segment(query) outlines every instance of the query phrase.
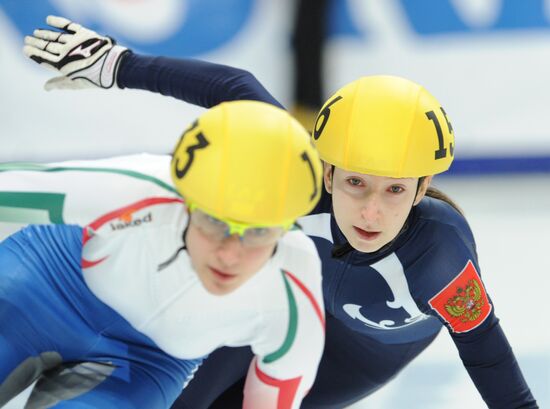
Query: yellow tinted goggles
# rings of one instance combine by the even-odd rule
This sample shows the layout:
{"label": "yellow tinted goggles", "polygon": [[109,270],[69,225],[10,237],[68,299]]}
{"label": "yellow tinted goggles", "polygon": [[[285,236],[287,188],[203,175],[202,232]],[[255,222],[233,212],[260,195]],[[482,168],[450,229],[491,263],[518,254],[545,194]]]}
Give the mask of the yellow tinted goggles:
{"label": "yellow tinted goggles", "polygon": [[204,234],[210,238],[217,241],[221,241],[230,236],[237,234],[244,246],[251,247],[259,247],[276,243],[285,232],[292,227],[294,223],[290,223],[282,226],[267,226],[253,225],[220,219],[206,213],[192,203],[186,203],[190,212],[190,222]]}

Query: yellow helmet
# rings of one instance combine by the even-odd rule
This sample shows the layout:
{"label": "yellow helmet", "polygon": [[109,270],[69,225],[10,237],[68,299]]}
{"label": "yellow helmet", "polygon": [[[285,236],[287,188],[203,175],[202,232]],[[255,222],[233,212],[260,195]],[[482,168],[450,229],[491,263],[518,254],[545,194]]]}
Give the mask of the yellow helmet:
{"label": "yellow helmet", "polygon": [[452,127],[445,112],[437,100],[423,87],[411,81],[399,77],[389,76],[370,76],[361,78],[341,88],[324,105],[317,118],[313,134],[314,143],[324,161],[345,170],[366,174],[399,178],[428,176],[447,171],[453,159],[454,149],[454,135]]}
{"label": "yellow helmet", "polygon": [[272,105],[256,101],[236,101],[223,103],[205,112],[184,132],[174,151],[171,164],[172,178],[179,193],[190,203],[216,218],[253,225],[271,226],[278,225],[287,226],[313,209],[321,194],[322,166],[318,154],[311,142],[308,132],[285,111]]}

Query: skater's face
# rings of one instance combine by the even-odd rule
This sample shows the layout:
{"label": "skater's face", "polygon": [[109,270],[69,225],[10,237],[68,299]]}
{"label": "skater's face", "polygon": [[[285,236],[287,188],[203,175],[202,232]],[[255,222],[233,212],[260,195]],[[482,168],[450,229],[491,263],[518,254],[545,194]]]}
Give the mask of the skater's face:
{"label": "skater's face", "polygon": [[190,221],[185,240],[187,249],[193,266],[206,291],[216,295],[225,295],[237,289],[257,273],[268,261],[274,252],[278,240],[284,233],[284,228],[272,228],[249,230],[242,235],[235,233],[231,234],[221,226],[221,221],[204,214],[199,209],[190,213]]}
{"label": "skater's face", "polygon": [[325,165],[324,172],[324,181],[326,190],[332,194],[332,199],[335,218],[339,227],[352,247],[359,251],[368,253],[375,252],[395,238],[402,228],[413,205],[417,205],[424,196],[432,177],[425,178],[417,193],[418,178],[394,178],[369,175],[347,171],[337,168],[333,171],[331,165]]}

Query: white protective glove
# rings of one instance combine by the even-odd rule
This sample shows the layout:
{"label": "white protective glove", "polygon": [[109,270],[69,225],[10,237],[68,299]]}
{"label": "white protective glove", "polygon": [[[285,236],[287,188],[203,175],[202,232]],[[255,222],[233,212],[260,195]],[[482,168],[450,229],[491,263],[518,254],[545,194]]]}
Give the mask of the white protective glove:
{"label": "white protective glove", "polygon": [[63,76],[53,78],[47,81],[44,86],[45,90],[60,89],[76,89],[96,87],[106,88],[117,87],[116,76],[119,64],[123,55],[128,52],[127,48],[116,45],[115,41],[109,37],[102,36],[93,31],[62,17],[48,16],[46,20],[48,25],[61,31],[38,29],[33,32],[33,36],[25,36],[24,54],[38,63],[60,72]]}

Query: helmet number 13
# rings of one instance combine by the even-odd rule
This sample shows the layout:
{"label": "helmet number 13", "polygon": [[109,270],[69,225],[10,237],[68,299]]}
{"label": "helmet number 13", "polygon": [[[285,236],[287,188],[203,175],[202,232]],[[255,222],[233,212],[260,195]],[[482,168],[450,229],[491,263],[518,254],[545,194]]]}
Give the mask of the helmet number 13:
{"label": "helmet number 13", "polygon": [[[195,136],[197,140],[197,144],[189,145],[186,150],[188,156],[187,161],[182,169],[179,162],[180,158],[176,158],[175,169],[175,173],[178,179],[182,179],[186,175],[190,168],[194,160],[195,156],[195,151],[197,150],[206,148],[209,144],[209,142],[206,138],[202,132],[198,132]],[[182,136],[178,145],[175,151],[177,152],[181,144],[186,136],[199,125],[197,120]]]}
{"label": "helmet number 13", "polygon": [[304,151],[301,156],[302,160],[306,162],[308,165],[312,175],[313,181],[313,191],[310,197],[310,201],[314,199],[317,195],[318,191],[317,185],[317,181],[313,165],[309,156],[306,151]]}
{"label": "helmet number 13", "polygon": [[[447,157],[447,150],[444,146],[444,141],[443,132],[439,121],[434,111],[429,111],[425,113],[428,119],[432,121],[435,127],[437,135],[438,141],[438,148],[435,152],[435,159],[441,159]],[[444,109],[441,106],[440,109],[446,121],[447,127],[449,134],[453,134],[453,129]],[[454,153],[454,147],[451,142],[449,145],[450,156],[452,157]]]}

